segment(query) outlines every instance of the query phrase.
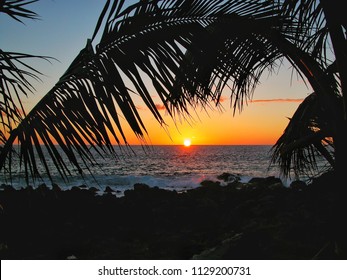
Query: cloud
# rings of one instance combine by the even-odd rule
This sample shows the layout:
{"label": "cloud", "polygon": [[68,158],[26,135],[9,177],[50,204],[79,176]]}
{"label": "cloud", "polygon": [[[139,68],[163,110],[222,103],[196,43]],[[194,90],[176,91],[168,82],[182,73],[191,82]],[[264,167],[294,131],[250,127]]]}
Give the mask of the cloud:
{"label": "cloud", "polygon": [[[136,105],[136,109],[140,111],[145,111],[149,110],[148,107],[144,106]],[[155,104],[156,109],[159,110],[166,110],[166,107],[164,105],[160,104]]]}
{"label": "cloud", "polygon": [[158,111],[159,110],[166,110],[166,107],[164,105],[160,104],[155,104],[155,105]]}
{"label": "cloud", "polygon": [[140,110],[145,110],[148,108],[141,106],[137,105],[135,106],[137,110],[142,111]]}
{"label": "cloud", "polygon": [[287,102],[298,103],[303,101],[304,99],[300,98],[302,99],[293,99],[288,98],[284,99],[261,99],[248,101],[251,103],[259,103],[276,102]]}
{"label": "cloud", "polygon": [[229,98],[222,96],[220,96],[219,102],[222,103],[228,100],[229,100]]}

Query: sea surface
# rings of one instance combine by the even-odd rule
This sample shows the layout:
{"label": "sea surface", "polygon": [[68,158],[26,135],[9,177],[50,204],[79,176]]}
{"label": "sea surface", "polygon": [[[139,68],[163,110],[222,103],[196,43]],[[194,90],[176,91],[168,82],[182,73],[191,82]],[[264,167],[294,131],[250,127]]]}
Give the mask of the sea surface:
{"label": "sea surface", "polygon": [[[135,183],[144,183],[152,187],[156,186],[161,188],[180,191],[198,187],[202,181],[207,180],[218,181],[217,176],[224,173],[228,173],[239,176],[242,182],[246,182],[255,177],[261,177],[274,176],[282,179],[284,185],[289,185],[289,181],[280,177],[280,171],[275,167],[269,168],[271,156],[270,152],[271,146],[256,145],[208,146],[192,146],[188,147],[168,145],[169,146],[131,146],[131,150],[124,148],[115,147],[118,157],[108,156],[103,159],[94,154],[99,164],[91,167],[89,173],[86,169],[82,178],[78,173],[70,177],[68,182],[63,181],[57,172],[53,172],[53,181],[63,189],[69,189],[74,186],[96,187],[102,193],[108,185],[117,193],[122,194],[125,190],[133,188]],[[16,188],[20,188],[26,185],[23,173],[19,172],[13,175],[11,183],[0,174],[0,185],[9,183]],[[33,183],[34,187],[44,183],[51,187],[51,182],[43,175],[42,179]]]}

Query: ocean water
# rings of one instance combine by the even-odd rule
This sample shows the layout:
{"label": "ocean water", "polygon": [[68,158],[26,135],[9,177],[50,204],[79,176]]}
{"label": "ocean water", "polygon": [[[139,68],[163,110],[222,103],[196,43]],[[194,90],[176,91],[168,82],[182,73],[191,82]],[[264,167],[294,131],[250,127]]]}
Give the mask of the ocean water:
{"label": "ocean water", "polygon": [[[83,177],[76,173],[70,177],[68,182],[63,181],[58,174],[53,172],[53,177],[54,183],[58,184],[62,189],[68,189],[74,186],[85,185],[89,187],[97,187],[102,193],[108,185],[117,193],[123,193],[125,190],[133,188],[134,183],[144,183],[152,187],[156,186],[161,188],[180,191],[198,187],[202,181],[207,180],[218,181],[217,176],[223,173],[228,173],[240,176],[242,182],[246,182],[255,177],[264,177],[271,176],[280,177],[280,171],[275,167],[269,168],[271,154],[270,153],[271,146],[252,146],[246,145],[234,146],[192,146],[188,147],[171,145],[169,146],[132,146],[131,150],[124,148],[115,147],[117,153],[117,157],[109,156],[103,159],[95,153],[95,155],[98,165],[90,167],[90,172],[85,169]],[[13,176],[11,183],[15,188],[20,188],[26,185],[25,179],[23,173],[19,172]],[[42,179],[34,182],[34,187],[45,182],[49,187],[52,183],[44,175]],[[10,183],[0,176],[0,184]],[[284,184],[288,185],[290,182],[281,178]]]}

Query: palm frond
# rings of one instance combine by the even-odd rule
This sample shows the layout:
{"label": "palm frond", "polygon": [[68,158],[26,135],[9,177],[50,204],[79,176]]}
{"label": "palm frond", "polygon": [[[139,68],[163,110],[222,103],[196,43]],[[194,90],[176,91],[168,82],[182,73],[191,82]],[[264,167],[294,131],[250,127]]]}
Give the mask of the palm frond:
{"label": "palm frond", "polygon": [[0,0],[0,12],[7,14],[9,16],[17,21],[23,23],[22,19],[20,18],[33,19],[38,19],[38,15],[34,12],[28,9],[24,8],[24,6],[25,6],[38,1],[39,0]]}
{"label": "palm frond", "polygon": [[272,41],[269,35],[269,30],[281,28],[279,23],[267,18],[256,19],[252,18],[243,18],[236,15],[224,18],[209,25],[203,33],[193,41],[194,46],[201,46],[199,51],[189,49],[186,55],[189,62],[182,71],[185,75],[183,79],[177,80],[185,90],[186,95],[177,95],[177,98],[184,99],[195,98],[199,100],[203,100],[209,97],[217,104],[224,89],[230,83],[230,91],[233,101],[234,113],[236,109],[242,110],[244,102],[252,98],[253,92],[260,78],[264,71],[276,67],[278,59],[284,56]]}
{"label": "palm frond", "polygon": [[3,136],[0,139],[1,143],[6,142],[6,137],[20,122],[25,116],[25,111],[22,102],[23,96],[28,96],[29,93],[33,93],[34,89],[32,85],[32,81],[41,81],[40,77],[42,73],[30,66],[26,61],[32,59],[41,59],[49,61],[53,58],[48,57],[32,55],[20,53],[6,52],[0,49],[0,123]]}
{"label": "palm frond", "polygon": [[[171,1],[141,1],[129,7],[123,7],[124,1],[108,1],[97,24],[93,39],[104,22],[105,27],[101,39],[94,51],[90,40],[55,86],[18,125],[2,149],[0,165],[11,161],[13,143],[16,139],[20,144],[19,156],[24,166],[28,181],[29,175],[36,177],[39,173],[37,158],[42,162],[48,175],[50,172],[46,163],[48,154],[63,177],[67,177],[70,171],[56,147],[55,142],[59,145],[71,163],[80,172],[90,163],[96,163],[89,148],[91,147],[101,153],[106,152],[114,152],[110,134],[118,144],[127,142],[120,116],[124,117],[137,136],[143,139],[146,129],[133,100],[134,92],[140,96],[155,118],[163,125],[164,121],[155,104],[152,95],[144,81],[143,75],[147,75],[152,82],[157,94],[166,107],[168,113],[175,116],[170,103],[178,102],[172,96],[183,96],[183,89],[181,85],[177,86],[177,80],[187,74],[181,70],[190,63],[185,53],[193,41],[206,32],[205,26],[212,26],[221,15],[225,16],[238,13],[243,17],[271,17],[271,11],[269,7],[263,11],[264,5],[263,1],[226,2],[222,1],[193,1]],[[179,111],[188,112],[188,106],[195,106],[196,102],[206,103],[207,97],[201,94],[197,98],[180,101]],[[200,48],[190,48],[190,53],[201,52]],[[219,84],[218,91],[222,90],[225,84]],[[124,82],[124,76],[129,80],[130,84]],[[209,83],[209,88],[214,87],[213,83]]]}
{"label": "palm frond", "polygon": [[[63,177],[67,177],[70,171],[55,145],[59,145],[73,166],[80,172],[90,164],[96,164],[90,149],[91,148],[102,154],[104,152],[113,153],[112,138],[119,144],[127,144],[122,117],[126,120],[136,135],[142,140],[147,132],[134,100],[134,95],[139,96],[158,122],[165,126],[164,121],[155,104],[149,85],[144,81],[148,78],[167,111],[173,118],[178,114],[189,114],[189,108],[200,105],[205,106],[211,101],[218,104],[221,94],[226,87],[230,87],[235,109],[242,109],[243,102],[252,97],[253,90],[265,69],[273,69],[280,58],[287,57],[297,68],[308,75],[312,74],[308,68],[310,62],[317,78],[325,66],[320,59],[301,60],[300,54],[320,54],[322,48],[315,42],[326,43],[326,36],[319,6],[310,6],[311,24],[315,24],[319,30],[312,33],[310,27],[300,22],[306,15],[298,0],[293,6],[290,1],[274,1],[252,0],[243,1],[205,0],[156,0],[140,1],[130,6],[125,6],[125,1],[108,0],[96,25],[92,40],[101,32],[101,38],[94,51],[90,40],[55,86],[12,131],[0,154],[0,167],[11,161],[13,144],[15,140],[21,145],[18,153],[28,178],[39,174],[37,157],[50,175],[47,163],[47,153]],[[321,140],[328,136],[324,129],[314,137]],[[290,47],[290,51],[278,43],[278,37]],[[317,84],[316,88],[320,90],[320,83],[312,78],[312,82]],[[296,53],[301,46],[307,47],[302,52]],[[305,45],[308,37],[312,38],[310,44]],[[310,136],[308,131],[304,130],[305,136]],[[322,91],[331,91],[325,87]]]}
{"label": "palm frond", "polygon": [[[297,177],[304,174],[314,174],[318,169],[318,157],[323,157],[333,169],[335,165],[334,148],[334,144],[331,140],[334,135],[334,121],[331,117],[330,113],[324,110],[324,106],[321,105],[322,100],[318,94],[312,93],[302,102],[289,122],[283,134],[272,148],[272,158],[271,163],[279,166],[283,176],[290,177],[293,175]],[[338,96],[334,96],[335,109],[342,108],[342,99]],[[341,110],[338,111],[341,115]]]}

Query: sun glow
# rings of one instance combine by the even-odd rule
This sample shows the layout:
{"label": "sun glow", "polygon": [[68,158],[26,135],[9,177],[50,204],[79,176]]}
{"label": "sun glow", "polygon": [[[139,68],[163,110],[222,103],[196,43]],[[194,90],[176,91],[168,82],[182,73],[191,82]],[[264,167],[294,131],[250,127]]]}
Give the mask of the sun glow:
{"label": "sun glow", "polygon": [[187,147],[191,146],[191,140],[189,139],[185,139],[183,144],[184,144],[185,147]]}

